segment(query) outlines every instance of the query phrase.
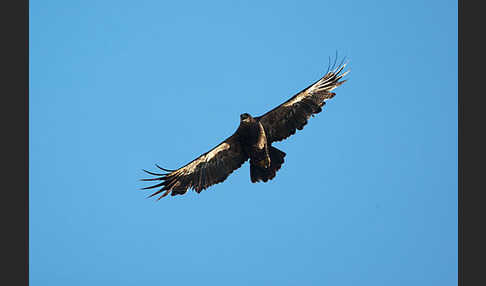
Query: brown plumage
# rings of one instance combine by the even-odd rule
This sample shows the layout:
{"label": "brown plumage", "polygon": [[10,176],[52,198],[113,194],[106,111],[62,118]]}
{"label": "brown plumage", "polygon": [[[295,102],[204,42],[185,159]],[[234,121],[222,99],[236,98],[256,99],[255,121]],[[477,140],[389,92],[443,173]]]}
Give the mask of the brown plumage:
{"label": "brown plumage", "polygon": [[240,114],[240,125],[234,134],[215,147],[184,166],[176,170],[170,170],[157,166],[166,173],[157,173],[143,170],[156,178],[142,179],[144,181],[159,181],[154,185],[142,189],[160,188],[149,197],[161,194],[159,199],[169,194],[173,196],[185,194],[190,187],[199,193],[210,186],[224,181],[232,172],[240,167],[246,161],[250,158],[250,178],[253,183],[261,181],[266,182],[274,178],[284,162],[285,152],[273,147],[272,143],[286,139],[305,126],[309,118],[322,111],[325,101],[332,98],[336,94],[331,91],[345,82],[347,80],[341,80],[349,71],[343,72],[345,64],[341,64],[336,68],[332,68],[320,79],[274,109],[259,117],[253,117],[247,113]]}

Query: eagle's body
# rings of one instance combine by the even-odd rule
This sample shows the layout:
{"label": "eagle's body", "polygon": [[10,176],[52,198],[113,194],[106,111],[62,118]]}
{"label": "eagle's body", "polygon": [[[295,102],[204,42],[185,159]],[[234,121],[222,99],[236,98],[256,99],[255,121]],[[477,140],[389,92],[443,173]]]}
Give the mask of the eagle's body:
{"label": "eagle's body", "polygon": [[173,195],[185,194],[189,188],[193,188],[198,193],[210,186],[223,181],[235,170],[239,168],[243,163],[249,159],[251,181],[255,183],[259,181],[266,182],[274,178],[284,162],[285,152],[273,147],[272,143],[285,139],[304,127],[310,117],[322,111],[325,101],[336,95],[331,91],[346,81],[344,80],[339,81],[347,72],[342,73],[345,64],[325,74],[323,78],[301,91],[284,103],[263,115],[258,117],[253,117],[247,113],[240,114],[240,124],[235,133],[211,150],[203,154],[186,165],[176,170],[169,170],[156,166],[168,173],[162,174],[145,171],[157,177],[149,179],[142,179],[146,181],[162,181],[158,184],[143,189],[161,188],[150,196],[164,192],[159,199],[169,194]]}
{"label": "eagle's body", "polygon": [[286,154],[283,152],[275,148],[268,143],[264,128],[262,124],[259,120],[252,117],[247,113],[245,113],[240,116],[240,125],[235,133],[239,142],[243,147],[243,151],[250,160],[250,174],[252,182],[257,182],[261,180],[265,182],[271,179],[276,175],[276,171],[280,168]]}

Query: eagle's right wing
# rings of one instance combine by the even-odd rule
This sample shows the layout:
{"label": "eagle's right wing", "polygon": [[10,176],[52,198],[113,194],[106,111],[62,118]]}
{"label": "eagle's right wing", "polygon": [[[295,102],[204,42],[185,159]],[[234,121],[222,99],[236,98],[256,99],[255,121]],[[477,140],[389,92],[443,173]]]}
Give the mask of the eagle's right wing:
{"label": "eagle's right wing", "polygon": [[311,115],[321,112],[323,106],[326,100],[331,98],[336,94],[331,91],[345,82],[347,80],[341,80],[349,71],[342,72],[346,64],[342,64],[335,69],[326,73],[322,78],[306,88],[282,104],[272,110],[261,116],[255,118],[261,122],[265,129],[268,143],[282,140],[296,133],[296,129],[301,130],[306,124]]}
{"label": "eagle's right wing", "polygon": [[159,198],[164,197],[170,193],[172,196],[185,194],[190,187],[199,193],[206,188],[210,186],[224,181],[232,172],[240,167],[248,158],[243,149],[235,133],[224,141],[211,150],[205,153],[186,165],[176,170],[169,170],[156,166],[167,173],[163,174],[155,173],[144,170],[145,172],[158,177],[149,179],[141,179],[144,181],[161,181],[157,184],[142,189],[161,188],[156,192],[149,196],[154,196],[162,192],[164,192]]}

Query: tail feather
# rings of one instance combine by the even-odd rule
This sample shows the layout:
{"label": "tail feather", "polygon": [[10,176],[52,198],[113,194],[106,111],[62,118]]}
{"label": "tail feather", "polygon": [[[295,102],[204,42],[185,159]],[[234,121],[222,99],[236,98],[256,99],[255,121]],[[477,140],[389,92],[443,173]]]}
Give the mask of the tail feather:
{"label": "tail feather", "polygon": [[266,181],[271,180],[276,176],[276,172],[281,168],[281,166],[284,162],[284,158],[286,155],[286,153],[272,146],[269,147],[270,165],[267,169],[260,166],[253,164],[250,165],[250,174],[251,180],[254,184],[259,181],[268,182]]}

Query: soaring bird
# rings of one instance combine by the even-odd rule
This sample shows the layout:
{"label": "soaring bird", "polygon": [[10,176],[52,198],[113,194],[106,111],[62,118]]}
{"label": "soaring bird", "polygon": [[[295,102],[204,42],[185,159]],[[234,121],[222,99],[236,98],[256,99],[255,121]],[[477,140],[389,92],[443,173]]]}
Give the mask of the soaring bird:
{"label": "soaring bird", "polygon": [[281,141],[292,135],[298,130],[302,130],[310,117],[320,112],[327,101],[335,96],[333,90],[345,82],[343,78],[349,71],[344,72],[345,65],[344,60],[336,67],[336,60],[324,76],[292,97],[287,101],[261,116],[254,117],[247,113],[240,114],[240,123],[236,131],[232,135],[212,149],[180,168],[175,170],[166,169],[155,165],[165,173],[158,173],[142,170],[156,177],[148,179],[142,179],[142,181],[159,181],[154,185],[142,189],[159,188],[150,197],[161,194],[158,200],[170,194],[172,196],[185,194],[190,187],[198,193],[212,185],[222,182],[234,171],[249,159],[251,183],[255,183],[261,181],[266,182],[273,179],[284,162],[285,153],[271,145],[275,142]]}

